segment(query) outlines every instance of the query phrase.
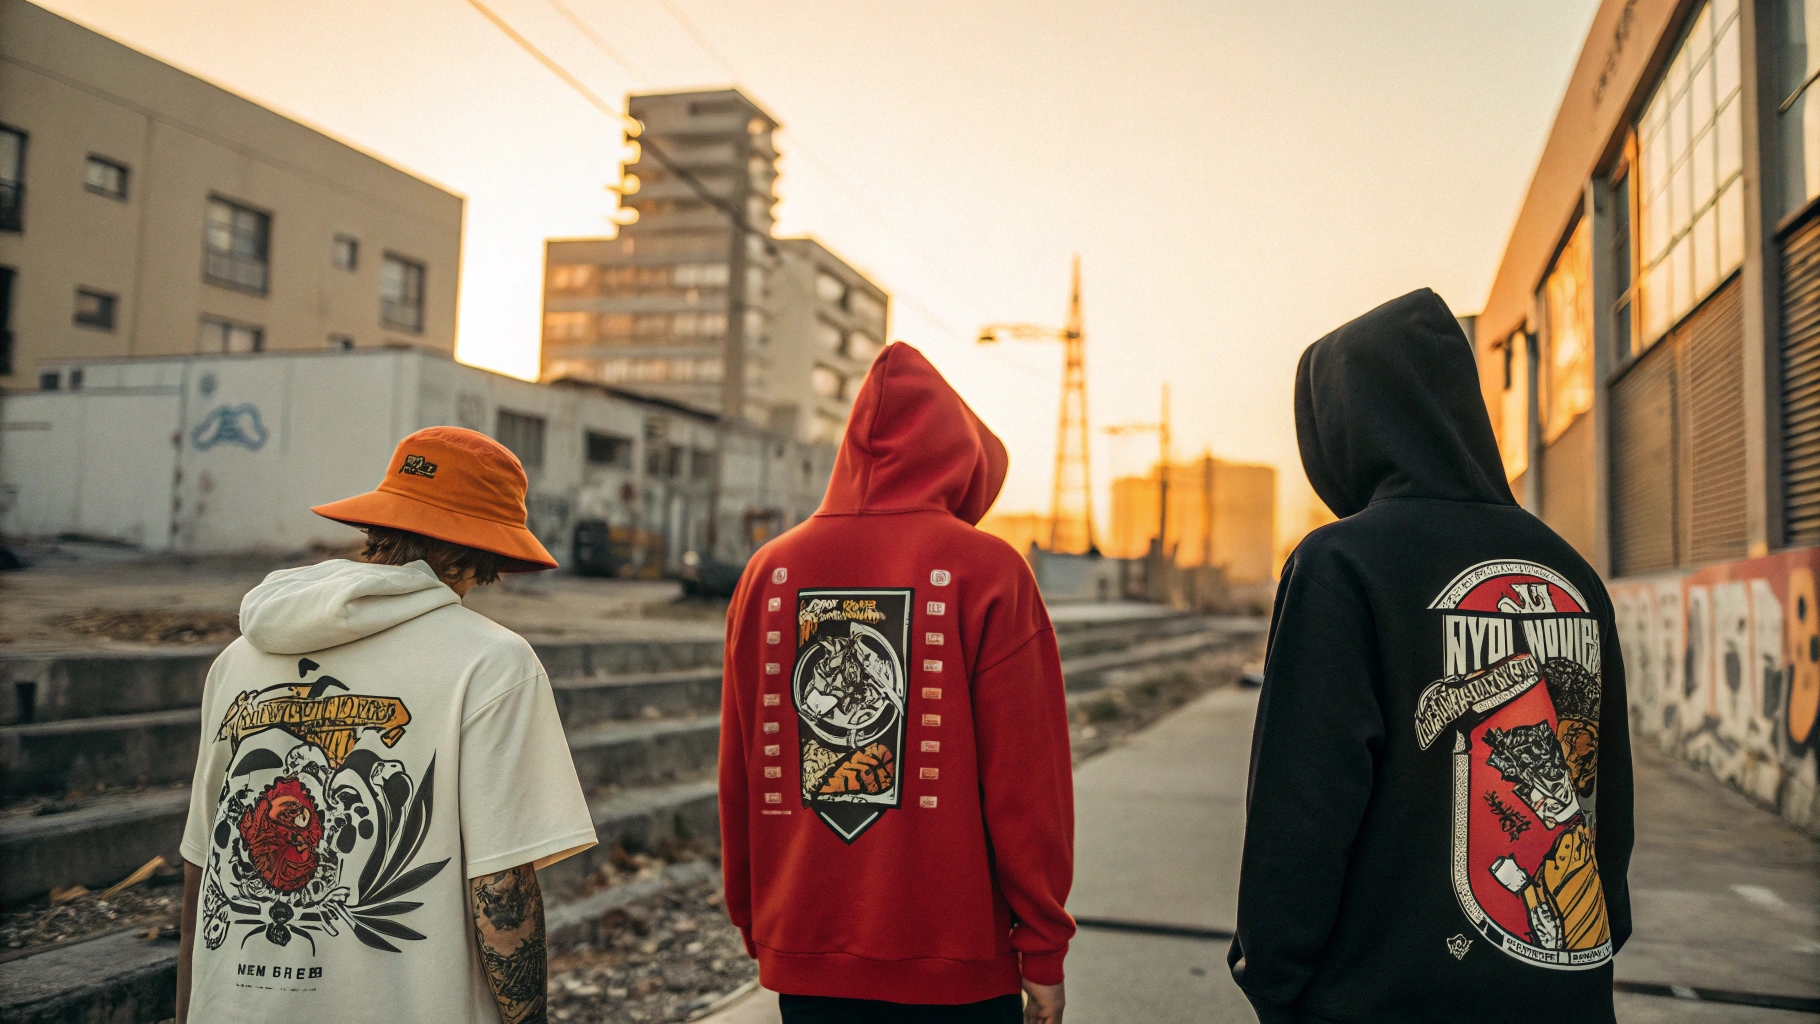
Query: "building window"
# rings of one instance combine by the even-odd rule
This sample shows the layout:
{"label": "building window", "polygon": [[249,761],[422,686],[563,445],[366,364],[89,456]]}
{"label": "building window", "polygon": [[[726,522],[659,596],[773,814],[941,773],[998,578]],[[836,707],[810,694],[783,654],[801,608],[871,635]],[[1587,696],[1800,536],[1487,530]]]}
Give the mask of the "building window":
{"label": "building window", "polygon": [[585,434],[585,458],[588,465],[626,469],[630,469],[632,464],[632,439],[621,436],[587,430]]}
{"label": "building window", "polygon": [[205,354],[258,352],[263,350],[263,328],[216,317],[204,317],[201,321],[197,352]]}
{"label": "building window", "polygon": [[328,347],[335,350],[352,350],[355,346],[354,339],[350,336],[342,334],[329,334],[328,339]]}
{"label": "building window", "polygon": [[423,294],[425,269],[424,265],[387,252],[384,259],[381,278],[382,322],[385,326],[421,333],[423,326]]}
{"label": "building window", "polygon": [[832,353],[838,353],[843,350],[844,342],[844,335],[839,327],[824,320],[817,318],[814,327],[814,333],[821,346],[826,350]]}
{"label": "building window", "polygon": [[1502,344],[1503,390],[1498,410],[1500,419],[1497,438],[1506,478],[1514,481],[1527,470],[1529,435],[1529,392],[1530,370],[1527,335],[1522,331],[1516,331]]}
{"label": "building window", "polygon": [[75,305],[73,321],[76,325],[110,331],[114,329],[116,322],[117,295],[86,288],[78,288],[75,293]]}
{"label": "building window", "polygon": [[821,300],[844,308],[847,294],[847,287],[845,283],[835,276],[825,271],[817,271],[815,282],[816,293]]}
{"label": "building window", "polygon": [[1620,293],[1613,304],[1612,337],[1615,348],[1613,364],[1622,363],[1631,353],[1635,343],[1633,335],[1633,301],[1635,290],[1632,272],[1633,262],[1631,168],[1625,165],[1613,178],[1609,194],[1611,214],[1611,277]]}
{"label": "building window", "polygon": [[559,265],[550,267],[548,275],[548,286],[550,291],[573,292],[581,292],[590,291],[594,287],[596,271],[592,265]]}
{"label": "building window", "polygon": [[496,439],[516,456],[526,470],[540,469],[544,466],[545,432],[546,422],[543,417],[501,409],[496,414]]}
{"label": "building window", "polygon": [[1649,101],[1637,130],[1641,160],[1639,216],[1641,266],[1642,346],[1653,343],[1742,263],[1744,244],[1742,165],[1741,37],[1737,0],[1718,0],[1700,7]]}
{"label": "building window", "polygon": [[812,369],[811,380],[812,387],[816,394],[824,398],[838,400],[843,397],[845,379],[839,372],[825,365],[818,364]]}
{"label": "building window", "polygon": [[211,198],[208,205],[205,227],[205,279],[212,283],[265,295],[269,282],[270,215],[218,198]]}
{"label": "building window", "polygon": [[716,471],[716,452],[706,449],[692,449],[690,460],[690,471],[692,479],[700,481],[713,479]]}
{"label": "building window", "polygon": [[0,267],[0,376],[10,376],[13,372],[13,334],[11,326],[12,295],[15,270],[9,267]]}
{"label": "building window", "polygon": [[1820,194],[1820,100],[1808,103],[1815,81],[1820,78],[1820,0],[1780,0],[1779,51],[1774,57],[1776,82],[1774,99],[1778,105],[1778,141],[1782,159],[1781,193],[1776,207],[1778,218],[1792,213]]}
{"label": "building window", "polygon": [[853,331],[847,338],[845,353],[849,358],[863,362],[870,363],[883,348],[883,344],[877,339],[862,331]]}
{"label": "building window", "polygon": [[592,340],[594,315],[586,312],[551,312],[544,315],[544,336],[546,341],[573,343]]}
{"label": "building window", "polygon": [[848,310],[867,323],[882,329],[885,317],[885,305],[870,294],[861,289],[856,288],[848,293]]}
{"label": "building window", "polygon": [[127,197],[128,179],[128,169],[122,165],[98,156],[90,155],[86,160],[84,172],[84,188],[91,192],[124,201]]}
{"label": "building window", "polygon": [[24,163],[27,137],[25,133],[0,125],[0,231],[21,233],[24,189]]}
{"label": "building window", "polygon": [[332,241],[332,263],[339,269],[351,271],[358,267],[359,243],[357,238],[344,234],[336,234]]}
{"label": "building window", "polygon": [[61,386],[61,374],[56,371],[42,371],[39,376],[39,386],[41,390],[50,391],[59,390]]}
{"label": "building window", "polygon": [[1541,391],[1542,443],[1551,445],[1580,415],[1591,408],[1593,381],[1591,258],[1588,221],[1583,217],[1558,256],[1542,287],[1545,340]]}

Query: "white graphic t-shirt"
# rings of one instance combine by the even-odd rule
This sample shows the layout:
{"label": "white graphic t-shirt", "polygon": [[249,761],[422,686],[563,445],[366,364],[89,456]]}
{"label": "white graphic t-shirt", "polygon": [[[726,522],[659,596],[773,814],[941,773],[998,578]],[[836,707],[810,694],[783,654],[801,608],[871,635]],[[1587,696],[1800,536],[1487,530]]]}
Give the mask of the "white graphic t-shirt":
{"label": "white graphic t-shirt", "polygon": [[469,609],[420,562],[398,568],[337,560],[273,574],[244,599],[241,638],[221,654],[208,675],[203,701],[202,740],[181,854],[203,870],[190,1003],[191,1022],[289,1021],[496,1022],[499,1014],[478,960],[466,880],[528,863],[545,866],[597,842],[545,672],[525,640]]}

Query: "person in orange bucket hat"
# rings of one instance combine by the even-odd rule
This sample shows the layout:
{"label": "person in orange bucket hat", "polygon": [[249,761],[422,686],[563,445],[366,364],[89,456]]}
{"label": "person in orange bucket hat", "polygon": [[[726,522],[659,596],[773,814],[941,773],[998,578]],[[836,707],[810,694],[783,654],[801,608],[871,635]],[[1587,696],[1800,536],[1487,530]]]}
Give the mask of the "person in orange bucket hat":
{"label": "person in orange bucket hat", "polygon": [[313,509],[367,533],[362,555],[273,573],[241,602],[240,637],[216,661],[205,684],[200,747],[181,852],[186,863],[177,1001],[179,1022],[369,1020],[542,1021],[547,980],[543,902],[535,871],[595,845],[596,836],[544,669],[524,639],[461,605],[462,595],[506,572],[535,572],[558,564],[526,526],[526,474],[509,449],[473,430],[433,426],[401,441],[377,489]]}

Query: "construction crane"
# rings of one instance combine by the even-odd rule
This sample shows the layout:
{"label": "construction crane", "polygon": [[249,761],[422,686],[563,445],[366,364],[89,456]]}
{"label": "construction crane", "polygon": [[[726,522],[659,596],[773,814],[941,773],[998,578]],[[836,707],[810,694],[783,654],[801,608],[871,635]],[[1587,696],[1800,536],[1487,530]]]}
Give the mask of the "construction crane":
{"label": "construction crane", "polygon": [[1008,339],[1019,340],[1060,341],[1064,347],[1064,369],[1050,518],[1049,551],[1098,554],[1093,521],[1088,416],[1084,367],[1084,332],[1081,308],[1080,261],[1078,254],[1073,258],[1070,298],[1066,325],[1059,329],[1027,323],[995,323],[981,327],[978,343],[989,344]]}
{"label": "construction crane", "polygon": [[1169,386],[1165,382],[1161,392],[1161,413],[1159,421],[1152,423],[1131,423],[1114,425],[1105,428],[1106,434],[1115,435],[1144,432],[1156,432],[1159,436],[1158,493],[1159,508],[1158,515],[1156,549],[1160,558],[1168,558],[1167,541],[1169,482],[1172,452]]}

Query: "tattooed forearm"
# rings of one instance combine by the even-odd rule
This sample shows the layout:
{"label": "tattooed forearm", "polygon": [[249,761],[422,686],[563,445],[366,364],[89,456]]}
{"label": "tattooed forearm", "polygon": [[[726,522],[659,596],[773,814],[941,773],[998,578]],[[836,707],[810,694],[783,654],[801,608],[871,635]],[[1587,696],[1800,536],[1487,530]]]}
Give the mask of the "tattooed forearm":
{"label": "tattooed forearm", "polygon": [[470,880],[474,922],[482,964],[505,1024],[545,1024],[547,976],[546,937],[542,896],[534,870],[528,864],[507,871]]}

